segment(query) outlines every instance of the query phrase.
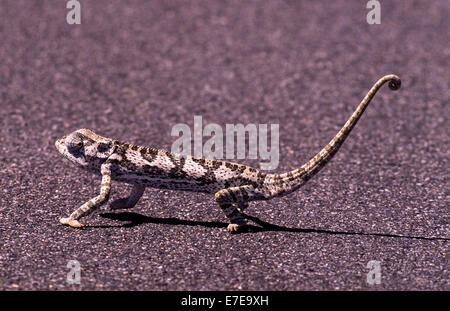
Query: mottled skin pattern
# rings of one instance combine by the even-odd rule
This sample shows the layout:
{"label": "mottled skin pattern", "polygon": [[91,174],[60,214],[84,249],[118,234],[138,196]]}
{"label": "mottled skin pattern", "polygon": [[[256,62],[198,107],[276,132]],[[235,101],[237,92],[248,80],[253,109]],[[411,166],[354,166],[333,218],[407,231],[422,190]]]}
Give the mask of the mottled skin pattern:
{"label": "mottled skin pattern", "polygon": [[401,84],[400,78],[395,75],[386,75],[377,81],[342,128],[330,142],[308,162],[299,168],[283,174],[268,174],[251,167],[219,160],[215,160],[182,156],[161,150],[125,143],[98,135],[87,129],[80,129],[58,139],[55,144],[58,151],[71,161],[86,169],[90,170],[101,175],[102,179],[99,195],[93,198],[74,211],[69,217],[60,219],[60,223],[74,227],[83,227],[78,219],[88,214],[108,201],[111,187],[111,180],[132,184],[133,188],[129,197],[114,201],[111,205],[112,209],[132,208],[138,201],[147,187],[200,192],[215,194],[215,200],[223,211],[230,222],[227,230],[234,233],[247,224],[241,212],[248,206],[249,201],[266,200],[293,192],[304,184],[322,168],[334,155],[338,150],[359,119],[376,92],[384,83],[389,82],[389,88],[393,90],[399,89]]}

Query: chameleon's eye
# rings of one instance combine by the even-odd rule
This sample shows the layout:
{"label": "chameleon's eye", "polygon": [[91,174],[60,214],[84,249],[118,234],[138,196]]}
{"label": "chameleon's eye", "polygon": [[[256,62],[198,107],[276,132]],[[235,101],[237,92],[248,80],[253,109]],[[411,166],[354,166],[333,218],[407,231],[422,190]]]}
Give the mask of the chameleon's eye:
{"label": "chameleon's eye", "polygon": [[76,153],[80,152],[80,151],[83,147],[83,142],[81,138],[76,136],[68,136],[65,141],[65,144],[68,151],[73,154]]}
{"label": "chameleon's eye", "polygon": [[81,151],[80,150],[83,148],[83,143],[81,142],[77,142],[79,143],[72,143],[68,145],[67,146],[68,151],[73,154],[73,153],[77,153]]}

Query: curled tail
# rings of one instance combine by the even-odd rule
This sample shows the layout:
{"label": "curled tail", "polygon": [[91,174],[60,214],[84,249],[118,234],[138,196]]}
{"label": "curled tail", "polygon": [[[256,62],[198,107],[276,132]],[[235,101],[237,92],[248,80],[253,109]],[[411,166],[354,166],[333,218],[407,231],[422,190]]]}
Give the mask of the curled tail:
{"label": "curled tail", "polygon": [[376,93],[384,83],[389,82],[388,85],[391,90],[398,90],[401,85],[401,79],[397,76],[392,74],[384,76],[375,83],[350,117],[341,129],[329,143],[325,147],[306,163],[299,168],[283,174],[272,175],[272,178],[267,186],[271,188],[271,192],[274,196],[291,192],[299,188],[313,176],[320,171],[321,168],[332,159],[358,121],[372,99]]}

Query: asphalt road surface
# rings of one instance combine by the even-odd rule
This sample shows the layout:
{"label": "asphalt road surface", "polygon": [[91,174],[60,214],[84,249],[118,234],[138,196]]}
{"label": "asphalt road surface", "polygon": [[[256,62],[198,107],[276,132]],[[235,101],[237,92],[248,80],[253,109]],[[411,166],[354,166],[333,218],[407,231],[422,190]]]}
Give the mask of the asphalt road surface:
{"label": "asphalt road surface", "polygon": [[[450,290],[449,277],[449,92],[448,1],[381,1],[381,24],[368,25],[366,1],[148,1],[128,0],[95,1],[81,0],[81,25],[68,25],[65,1],[1,0],[0,15],[0,290],[435,290]],[[253,232],[231,235],[226,232],[226,219],[210,195],[150,189],[133,210],[111,211],[107,206],[82,220],[87,226],[83,231],[59,225],[58,220],[98,193],[101,179],[68,163],[55,151],[54,140],[78,128],[89,128],[108,137],[169,150],[177,137],[170,136],[173,126],[182,122],[193,128],[194,115],[202,116],[204,124],[279,124],[279,167],[273,172],[283,172],[302,165],[334,136],[375,81],[390,72],[402,77],[402,89],[394,92],[383,86],[335,158],[300,190],[285,197],[251,204],[246,213],[254,225]],[[79,261],[81,285],[67,283],[69,260]],[[126,195],[130,188],[114,182],[111,200]],[[262,159],[232,160],[257,167]]]}

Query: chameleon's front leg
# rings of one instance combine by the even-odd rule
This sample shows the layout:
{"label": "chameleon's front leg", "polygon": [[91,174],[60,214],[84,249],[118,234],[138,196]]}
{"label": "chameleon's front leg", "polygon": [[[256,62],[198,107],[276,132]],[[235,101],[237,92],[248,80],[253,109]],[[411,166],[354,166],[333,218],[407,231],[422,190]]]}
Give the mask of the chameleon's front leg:
{"label": "chameleon's front leg", "polygon": [[71,214],[69,217],[60,219],[60,224],[68,225],[75,228],[79,228],[84,226],[77,220],[80,218],[89,214],[102,205],[109,199],[110,192],[111,186],[111,174],[110,163],[105,162],[101,167],[102,182],[101,183],[100,194],[85,203]]}

